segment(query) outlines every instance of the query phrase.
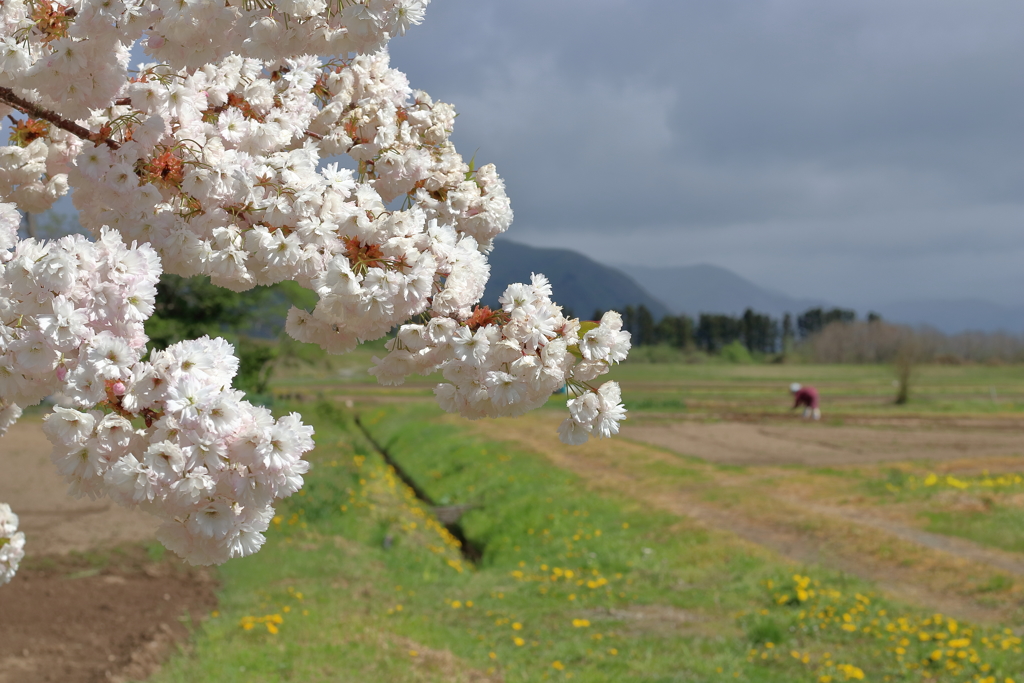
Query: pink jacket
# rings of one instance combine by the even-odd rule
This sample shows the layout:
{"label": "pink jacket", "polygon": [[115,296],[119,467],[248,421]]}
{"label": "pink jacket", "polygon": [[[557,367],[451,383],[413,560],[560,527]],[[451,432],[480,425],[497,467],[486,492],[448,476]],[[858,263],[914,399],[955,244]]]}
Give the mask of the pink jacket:
{"label": "pink jacket", "polygon": [[813,387],[807,386],[803,386],[799,391],[794,394],[795,402],[793,408],[804,406],[814,409],[819,407],[819,396],[817,391]]}

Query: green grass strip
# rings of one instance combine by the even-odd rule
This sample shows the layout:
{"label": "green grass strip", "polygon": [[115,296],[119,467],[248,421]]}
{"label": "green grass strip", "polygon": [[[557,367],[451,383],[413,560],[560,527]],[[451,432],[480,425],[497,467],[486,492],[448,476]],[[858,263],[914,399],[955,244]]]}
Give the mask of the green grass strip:
{"label": "green grass strip", "polygon": [[[925,614],[888,603],[870,594],[870,586],[829,572],[808,569],[804,600],[795,591],[794,567],[725,534],[706,531],[687,520],[650,510],[635,501],[592,492],[576,477],[552,466],[544,457],[495,438],[478,437],[442,419],[437,408],[414,404],[362,414],[363,423],[438,503],[476,505],[461,520],[467,535],[485,548],[482,562],[475,568],[461,559],[455,542],[365,442],[344,410],[323,402],[303,414],[317,429],[313,466],[303,494],[284,502],[260,554],[223,566],[220,610],[199,626],[191,653],[178,655],[153,680],[158,683],[217,682],[564,681],[610,682],[730,681],[788,683],[854,680],[889,681],[981,681],[1003,683],[1024,667],[1018,643],[963,623],[973,642],[927,663],[935,649],[916,643],[898,656],[890,623],[938,631]],[[843,629],[844,616],[854,609],[857,629]],[[870,600],[870,611],[859,608],[858,592]]]}

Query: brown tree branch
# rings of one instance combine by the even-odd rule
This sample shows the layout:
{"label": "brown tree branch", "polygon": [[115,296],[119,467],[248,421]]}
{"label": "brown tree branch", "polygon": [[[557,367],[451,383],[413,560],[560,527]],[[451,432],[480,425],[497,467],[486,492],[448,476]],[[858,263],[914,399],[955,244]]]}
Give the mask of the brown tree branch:
{"label": "brown tree branch", "polygon": [[12,89],[0,86],[0,101],[7,104],[32,117],[45,120],[57,127],[71,133],[84,140],[89,140],[96,145],[105,144],[112,149],[116,150],[120,147],[119,143],[98,133],[94,133],[86,128],[24,99],[15,94]]}

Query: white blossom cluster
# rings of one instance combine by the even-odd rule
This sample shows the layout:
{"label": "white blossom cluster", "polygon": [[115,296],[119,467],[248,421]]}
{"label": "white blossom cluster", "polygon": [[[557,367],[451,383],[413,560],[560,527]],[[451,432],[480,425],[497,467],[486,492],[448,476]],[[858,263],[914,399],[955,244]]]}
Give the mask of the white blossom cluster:
{"label": "white blossom cluster", "polygon": [[442,409],[473,419],[485,417],[518,416],[543,405],[554,391],[565,385],[578,396],[568,401],[570,415],[558,430],[565,443],[582,444],[592,435],[606,438],[618,432],[618,424],[625,416],[617,383],[609,381],[596,390],[588,383],[607,372],[611,365],[625,359],[630,346],[629,334],[621,330],[622,319],[617,312],[607,312],[598,324],[583,332],[579,319],[566,319],[551,299],[551,286],[544,276],[534,274],[530,285],[511,284],[499,300],[503,308],[495,313],[484,307],[462,324],[449,317],[435,317],[424,325],[403,325],[395,338],[387,343],[389,353],[382,359],[375,357],[372,372],[382,384],[398,385],[410,374],[426,375],[440,369],[446,381],[434,389]]}
{"label": "white blossom cluster", "polygon": [[14,576],[24,555],[25,537],[23,532],[18,532],[19,519],[7,503],[0,503],[0,586],[10,582]]}
{"label": "white blossom cluster", "polygon": [[193,0],[185,3],[172,0],[6,0],[0,6],[0,85],[33,92],[40,103],[53,111],[76,119],[88,116],[89,110],[107,107],[122,90],[127,79],[130,46],[141,38],[149,55],[163,63],[195,70],[230,55],[267,60],[306,53],[327,55],[364,54],[380,51],[390,38],[421,22],[429,0]]}
{"label": "white blossom cluster", "polygon": [[[132,103],[95,119],[98,127],[132,112],[132,137],[116,150],[88,145],[77,157],[69,178],[85,226],[110,225],[129,238],[151,243],[162,256],[167,271],[186,276],[205,273],[215,283],[237,290],[291,279],[320,294],[321,302],[310,315],[294,310],[287,330],[299,340],[317,343],[335,353],[344,352],[425,311],[466,316],[482,294],[488,271],[484,254],[494,237],[509,227],[512,215],[503,184],[491,165],[471,170],[448,141],[455,112],[449,105],[435,104],[423,93],[412,93],[403,74],[388,67],[388,53],[377,53],[324,69],[316,58],[288,59],[267,77],[261,62],[233,57],[193,74],[154,72],[128,87]],[[320,166],[321,154],[348,154],[359,163],[359,175],[334,163]],[[406,210],[386,210],[399,195],[406,196]]]}
{"label": "white blossom cluster", "polygon": [[[164,520],[158,538],[192,563],[211,564],[256,552],[273,513],[272,503],[297,491],[309,466],[300,456],[312,448],[311,430],[295,414],[275,421],[266,409],[249,404],[230,385],[239,365],[227,341],[207,337],[174,345],[142,361],[147,340],[142,324],[153,312],[160,262],[149,245],[126,247],[117,233],[105,228],[95,243],[75,234],[50,243],[24,239],[0,253],[0,424],[5,430],[25,405],[33,405],[49,394],[61,392],[75,408],[56,407],[43,427],[54,448],[52,458],[75,496],[110,496],[123,505],[138,506]],[[0,246],[11,244],[18,217],[11,204],[0,205]]]}
{"label": "white blossom cluster", "polygon": [[[427,0],[0,0],[0,116],[12,115],[11,144],[0,148],[0,434],[30,405],[59,390],[73,407],[56,409],[45,424],[56,462],[77,495],[106,495],[161,517],[163,542],[193,562],[217,563],[258,550],[275,501],[298,490],[307,466],[300,456],[312,447],[311,432],[294,414],[276,421],[230,388],[238,364],[225,341],[207,338],[180,343],[145,360],[143,322],[152,313],[159,272],[209,276],[213,283],[236,290],[291,280],[319,295],[313,311],[290,310],[285,328],[294,338],[339,354],[402,327],[373,372],[385,383],[399,383],[406,374],[441,369],[446,380],[435,392],[443,407],[471,418],[520,414],[538,406],[565,383],[574,395],[559,434],[570,444],[616,433],[624,414],[616,384],[590,384],[627,355],[629,340],[616,313],[590,325],[563,316],[543,275],[507,289],[497,312],[477,306],[490,272],[485,254],[512,222],[510,203],[494,166],[466,163],[450,142],[456,110],[410,87],[405,75],[390,67],[386,42],[423,20]],[[42,212],[71,189],[80,220],[96,241],[71,236],[51,243],[17,239],[18,210]],[[129,49],[139,39],[154,62],[128,72]]]}
{"label": "white blossom cluster", "polygon": [[23,147],[14,145],[0,147],[0,197],[17,204],[20,208],[31,213],[40,213],[50,208],[54,202],[68,192],[67,170],[71,151],[81,147],[80,142],[72,136],[55,132],[53,141],[48,143],[39,137]]}
{"label": "white blossom cluster", "polygon": [[74,234],[49,243],[30,239],[15,241],[14,236],[20,219],[12,204],[0,204],[0,393],[0,427],[6,429],[20,411],[17,406],[32,406],[48,395],[61,391],[81,405],[94,405],[105,400],[109,383],[124,382],[145,348],[144,320],[152,313],[160,269],[158,256],[147,246],[127,248],[116,232],[104,229],[96,243]]}
{"label": "white blossom cluster", "polygon": [[[70,481],[73,495],[108,495],[128,508],[137,506],[165,521],[156,534],[163,544],[193,564],[217,564],[258,551],[265,539],[263,534],[273,516],[273,502],[299,490],[309,466],[300,456],[313,448],[312,431],[295,413],[275,421],[268,410],[251,404],[229,385],[239,366],[231,345],[222,339],[205,337],[198,340],[181,342],[153,355],[151,361],[132,364],[123,384],[113,386],[110,412],[54,408],[43,428],[55,448],[52,457],[60,472]],[[140,416],[146,425],[135,429],[131,418]]]}

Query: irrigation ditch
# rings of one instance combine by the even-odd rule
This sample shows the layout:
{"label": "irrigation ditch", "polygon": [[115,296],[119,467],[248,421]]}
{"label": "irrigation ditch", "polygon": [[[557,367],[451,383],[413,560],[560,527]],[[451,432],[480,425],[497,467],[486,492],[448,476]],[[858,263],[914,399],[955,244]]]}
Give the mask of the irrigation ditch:
{"label": "irrigation ditch", "polygon": [[479,506],[474,504],[452,505],[439,505],[411,476],[408,472],[389,452],[386,447],[378,442],[356,413],[353,417],[355,424],[370,444],[393,470],[398,478],[412,490],[417,499],[430,508],[439,521],[460,544],[460,551],[463,557],[472,564],[477,564],[483,556],[483,547],[468,537],[459,520],[464,513]]}

